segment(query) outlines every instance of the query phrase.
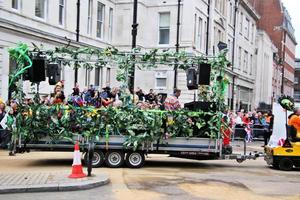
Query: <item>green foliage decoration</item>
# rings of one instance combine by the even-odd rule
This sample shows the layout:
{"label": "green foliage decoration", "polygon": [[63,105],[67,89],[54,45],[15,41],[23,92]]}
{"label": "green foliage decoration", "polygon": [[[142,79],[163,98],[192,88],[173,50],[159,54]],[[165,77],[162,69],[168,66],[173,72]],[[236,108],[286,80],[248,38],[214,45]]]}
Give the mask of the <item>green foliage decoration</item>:
{"label": "green foliage decoration", "polygon": [[[17,61],[18,65],[15,75],[11,75],[10,83],[17,95],[12,98],[18,99],[18,112],[16,118],[16,126],[14,130],[15,135],[20,134],[26,141],[39,139],[46,136],[54,143],[61,140],[65,140],[74,141],[79,134],[86,138],[91,138],[95,139],[104,138],[108,139],[109,135],[123,135],[127,138],[124,144],[125,148],[132,148],[136,149],[141,146],[148,148],[151,143],[158,140],[165,140],[171,137],[204,137],[215,138],[219,137],[219,132],[221,125],[222,110],[225,108],[224,99],[224,95],[228,81],[225,75],[225,68],[229,65],[223,52],[217,57],[208,60],[200,56],[192,56],[183,51],[181,52],[172,52],[168,50],[160,51],[156,49],[146,52],[142,52],[139,48],[133,49],[129,52],[121,52],[113,47],[109,47],[102,49],[87,47],[80,48],[62,47],[58,47],[53,50],[49,50],[43,51],[46,55],[49,62],[62,62],[62,64],[75,68],[83,67],[89,69],[103,67],[108,64],[113,65],[118,67],[117,79],[121,84],[123,105],[120,109],[111,107],[98,109],[91,107],[74,107],[70,105],[60,105],[46,106],[39,103],[39,93],[33,104],[29,105],[22,104],[25,96],[18,81],[25,70],[31,67],[31,63],[30,57],[34,51],[29,51],[28,45],[20,43],[16,48],[10,49],[10,56]],[[207,62],[212,65],[211,84],[204,89],[204,92],[200,91],[200,100],[215,102],[218,108],[217,112],[213,111],[205,112],[202,111],[192,112],[184,110],[179,111],[141,110],[132,104],[130,96],[127,92],[129,75],[133,71],[135,66],[141,68],[156,68],[161,65],[172,65],[177,64],[179,69],[184,70],[193,65],[197,65],[202,62]],[[37,51],[42,51],[39,47]]]}

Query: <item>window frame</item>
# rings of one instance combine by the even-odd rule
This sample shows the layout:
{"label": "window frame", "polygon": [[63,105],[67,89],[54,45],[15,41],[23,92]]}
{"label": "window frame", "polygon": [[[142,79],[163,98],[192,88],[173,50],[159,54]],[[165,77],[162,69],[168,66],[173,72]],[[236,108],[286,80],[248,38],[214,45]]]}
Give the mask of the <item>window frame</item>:
{"label": "window frame", "polygon": [[113,8],[110,7],[109,10],[109,21],[108,26],[109,34],[108,32],[109,41],[112,41],[113,37],[113,21],[114,23],[113,16],[114,12]]}
{"label": "window frame", "polygon": [[111,69],[112,68],[108,67],[106,69],[106,86],[110,86],[111,80]]}
{"label": "window frame", "polygon": [[[104,29],[105,23],[104,25],[105,21],[105,4],[101,3],[103,2],[97,1],[97,12],[96,29],[96,38],[103,40],[104,38]],[[101,5],[101,10],[102,10],[101,14],[103,15],[99,15],[99,5]],[[100,28],[100,35],[98,35],[98,34],[99,26]],[[102,16],[102,18],[100,21],[99,16]],[[99,25],[100,23],[100,26]]]}
{"label": "window frame", "polygon": [[[167,81],[168,81],[167,72],[166,70],[159,70],[161,71],[156,71],[155,74],[155,89],[161,90],[166,89],[167,89],[168,82]],[[157,85],[158,81],[157,80],[160,79],[164,79],[166,80],[166,83],[164,87],[160,86]]]}
{"label": "window frame", "polygon": [[103,77],[102,79],[103,75],[103,67],[96,67],[95,70],[95,75],[94,84],[95,86],[99,86],[100,89],[102,87]]}
{"label": "window frame", "polygon": [[240,14],[239,26],[240,24],[239,30],[239,32],[242,36],[243,32],[243,22],[244,16],[242,12]]}
{"label": "window frame", "polygon": [[88,14],[87,21],[87,35],[91,35],[92,34],[93,14],[93,0],[88,0],[88,11],[87,16]]}
{"label": "window frame", "polygon": [[243,52],[241,47],[238,47],[238,69],[241,70],[242,70],[243,66],[242,68],[242,52]]}
{"label": "window frame", "polygon": [[248,58],[249,52],[245,50],[244,50],[243,65],[243,72],[247,73],[248,71],[248,66],[249,60],[248,62],[249,59]]}
{"label": "window frame", "polygon": [[[59,17],[59,25],[61,26],[65,26],[65,22],[66,18],[65,19],[66,15],[66,0],[62,0],[62,2],[63,2],[63,6],[60,1],[61,1],[61,0],[59,0],[59,10],[58,8],[59,13],[58,17]],[[62,6],[62,16],[61,16],[60,15],[60,10]],[[60,19],[60,17],[63,17],[61,18],[63,19]]]}
{"label": "window frame", "polygon": [[[20,0],[12,0],[11,3],[11,9],[13,9],[15,11],[21,11],[22,7],[22,1]],[[16,3],[17,7],[18,8],[13,7],[13,1],[14,1],[18,2]]]}
{"label": "window frame", "polygon": [[198,17],[198,23],[197,38],[197,44],[196,46],[201,52],[202,48],[202,43],[203,27],[203,19],[200,17]]}
{"label": "window frame", "polygon": [[244,26],[244,30],[245,34],[244,32],[244,37],[249,40],[250,38],[250,21],[246,16],[245,22],[246,20],[245,28]]}
{"label": "window frame", "polygon": [[[46,21],[48,17],[48,0],[35,0],[35,17],[40,20]],[[37,6],[36,8],[37,1],[44,1],[44,15],[43,17],[37,16]]]}
{"label": "window frame", "polygon": [[[163,46],[164,45],[170,45],[170,32],[171,34],[170,28],[171,24],[170,26],[171,22],[170,23],[171,19],[171,12],[169,11],[165,11],[167,12],[160,12],[158,13],[159,15],[158,14],[159,20],[158,19],[159,24],[158,39],[158,44]],[[168,35],[168,43],[161,43],[161,30],[169,30]],[[161,26],[161,16],[164,14],[168,14],[169,16],[169,26]]]}

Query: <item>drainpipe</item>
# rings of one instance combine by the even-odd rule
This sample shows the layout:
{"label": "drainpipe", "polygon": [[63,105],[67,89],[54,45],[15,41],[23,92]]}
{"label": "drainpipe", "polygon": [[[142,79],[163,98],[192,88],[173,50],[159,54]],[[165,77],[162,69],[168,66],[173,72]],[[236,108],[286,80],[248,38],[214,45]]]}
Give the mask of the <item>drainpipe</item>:
{"label": "drainpipe", "polygon": [[208,13],[207,20],[207,25],[206,30],[207,28],[206,33],[206,55],[208,55],[209,43],[209,34],[210,20],[210,5],[211,1],[209,0],[208,1],[208,8],[207,15]]}
{"label": "drainpipe", "polygon": [[[235,59],[235,51],[236,47],[235,49],[236,39],[236,24],[238,9],[239,0],[235,0],[235,6],[234,17],[234,21],[233,28],[234,26],[233,39],[233,43],[232,60],[232,72],[234,71]],[[232,89],[231,106],[231,110],[235,109],[234,108],[234,94],[235,80],[236,76],[234,74],[233,76],[232,85]]]}

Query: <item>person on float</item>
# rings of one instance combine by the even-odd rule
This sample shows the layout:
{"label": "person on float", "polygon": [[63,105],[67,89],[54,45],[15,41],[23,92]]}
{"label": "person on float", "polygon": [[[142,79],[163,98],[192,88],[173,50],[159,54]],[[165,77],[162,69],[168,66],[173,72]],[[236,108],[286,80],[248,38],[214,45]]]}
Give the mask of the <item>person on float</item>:
{"label": "person on float", "polygon": [[76,83],[76,86],[73,88],[73,92],[68,99],[68,103],[76,107],[82,107],[84,103],[83,104],[83,99],[81,98],[80,93],[79,87]]}
{"label": "person on float", "polygon": [[54,92],[51,96],[51,104],[62,104],[64,103],[65,97],[63,90],[63,81],[59,81],[55,86],[54,88]]}
{"label": "person on float", "polygon": [[179,89],[174,89],[174,93],[166,98],[164,104],[165,110],[169,110],[172,111],[181,109],[181,107],[180,103],[178,99],[181,94],[181,90]]}

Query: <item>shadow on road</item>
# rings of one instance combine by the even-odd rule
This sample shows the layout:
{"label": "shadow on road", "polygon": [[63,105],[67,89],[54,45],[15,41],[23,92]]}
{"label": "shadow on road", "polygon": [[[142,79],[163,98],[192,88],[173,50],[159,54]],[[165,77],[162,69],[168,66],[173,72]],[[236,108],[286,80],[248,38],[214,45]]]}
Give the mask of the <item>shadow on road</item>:
{"label": "shadow on road", "polygon": [[[202,161],[184,160],[177,160],[173,158],[172,159],[168,158],[165,158],[165,160],[146,160],[145,164],[143,168],[183,168],[196,169],[203,168],[201,169],[227,168],[232,169],[237,168],[241,169],[242,168],[249,168],[249,166],[245,164],[240,164],[236,163],[233,159],[231,162],[221,161],[206,161],[200,162]],[[72,159],[41,159],[37,160],[33,160],[33,161],[28,163],[28,166],[41,167],[53,167],[55,166],[60,167],[64,167],[62,166],[68,167],[72,165]],[[255,166],[251,165],[251,169],[261,168],[266,166],[259,165]]]}

